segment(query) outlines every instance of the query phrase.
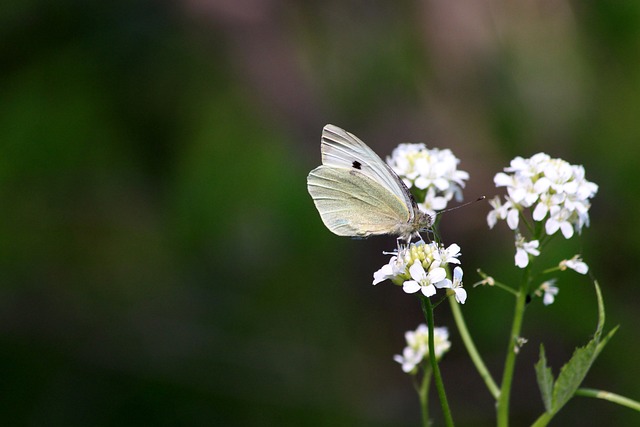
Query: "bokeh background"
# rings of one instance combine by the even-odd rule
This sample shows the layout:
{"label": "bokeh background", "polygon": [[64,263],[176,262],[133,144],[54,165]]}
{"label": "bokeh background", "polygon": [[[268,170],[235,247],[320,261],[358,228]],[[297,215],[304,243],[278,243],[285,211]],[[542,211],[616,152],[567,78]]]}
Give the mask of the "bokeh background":
{"label": "bokeh background", "polygon": [[[587,178],[601,186],[591,212],[592,223],[580,239],[558,240],[539,262],[550,264],[581,252],[603,287],[608,327],[622,325],[584,383],[640,399],[638,284],[640,190],[640,1],[368,1],[184,0],[166,1],[118,0],[109,2],[5,0],[0,4],[0,424],[10,426],[418,426],[418,403],[410,381],[391,358],[404,347],[403,331],[415,328],[422,319],[417,301],[389,283],[371,287],[372,273],[388,260],[381,252],[395,247],[394,238],[354,240],[334,236],[324,228],[306,190],[306,173],[320,163],[320,132],[327,122],[354,132],[384,157],[400,142],[425,142],[431,147],[451,148],[471,176],[465,199],[498,194],[491,180],[515,155],[528,156],[540,151],[586,166]],[[511,236],[503,223],[490,232],[485,222],[489,204],[479,203],[442,217],[442,240],[461,245],[469,298],[462,310],[493,375],[499,380],[512,313],[512,298],[494,289],[471,287],[478,267],[507,282],[517,281]],[[542,341],[555,374],[577,346],[586,343],[596,326],[596,300],[588,278],[568,272],[560,276],[557,303],[544,308],[537,299],[528,308],[523,335],[530,339],[519,356],[513,395],[513,425],[529,425],[543,409],[532,368]],[[441,365],[455,419],[460,426],[494,425],[493,402],[465,353],[445,303],[436,312],[437,323],[451,328],[453,347]],[[575,398],[557,418],[554,425],[637,425],[640,419],[632,410],[589,398]],[[433,419],[442,422],[434,395]]]}

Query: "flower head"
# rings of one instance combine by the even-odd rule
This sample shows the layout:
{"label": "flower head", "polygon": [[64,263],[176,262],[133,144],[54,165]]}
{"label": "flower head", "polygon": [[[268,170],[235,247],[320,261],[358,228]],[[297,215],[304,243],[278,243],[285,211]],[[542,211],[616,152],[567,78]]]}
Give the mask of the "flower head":
{"label": "flower head", "polygon": [[497,187],[506,187],[507,195],[504,205],[497,199],[490,201],[493,209],[487,216],[488,225],[492,228],[499,219],[506,220],[510,228],[515,230],[519,224],[514,212],[530,209],[533,221],[544,222],[546,235],[553,235],[559,230],[567,240],[576,232],[581,233],[582,227],[589,224],[588,211],[590,207],[590,199],[594,197],[598,189],[597,185],[586,180],[584,168],[578,165],[572,165],[561,159],[555,159],[544,153],[539,153],[528,159],[517,157],[513,159],[508,167],[494,177],[494,181]]}
{"label": "flower head", "polygon": [[[457,287],[461,286],[462,268],[456,267],[460,271],[458,283],[455,276],[453,282],[446,277],[447,273],[444,267],[448,264],[459,264],[460,248],[457,244],[453,244],[446,248],[434,242],[427,243],[420,241],[401,248],[392,256],[389,262],[374,273],[374,279],[372,283],[375,285],[387,279],[398,285],[402,285],[403,289],[406,293],[414,293],[421,291],[423,295],[430,297],[436,293],[436,288],[449,288],[454,289],[453,284],[457,283]],[[460,291],[455,294],[459,295]]]}
{"label": "flower head", "polygon": [[[426,324],[422,324],[414,331],[407,331],[405,334],[407,345],[403,350],[402,355],[395,355],[394,360],[401,364],[404,372],[413,374],[417,373],[417,366],[429,355],[428,340],[429,336],[428,332],[428,328]],[[436,358],[439,359],[448,351],[451,346],[448,331],[446,327],[434,327],[434,346]]]}
{"label": "flower head", "polygon": [[[492,229],[499,220],[505,220],[510,229],[515,231],[516,254],[514,259],[516,266],[523,268],[527,267],[532,257],[540,255],[541,243],[546,241],[545,237],[554,235],[559,231],[567,240],[576,233],[580,233],[583,227],[589,225],[589,216],[590,202],[598,190],[598,186],[586,180],[584,168],[578,165],[572,165],[562,159],[552,158],[544,153],[539,153],[529,158],[515,157],[503,171],[495,175],[494,180],[497,187],[505,187],[507,193],[504,197],[504,204],[498,196],[489,201],[493,209],[487,215],[488,226]],[[559,269],[571,268],[585,275],[589,267],[578,258],[573,259],[564,261],[559,265]],[[519,225],[522,220],[533,235],[529,242],[522,236]],[[533,225],[530,220],[539,223]]]}
{"label": "flower head", "polygon": [[449,201],[455,197],[458,201],[462,200],[462,189],[465,185],[465,181],[469,179],[469,173],[457,169],[459,161],[449,149],[428,149],[425,144],[419,143],[417,144],[401,144],[394,149],[391,156],[387,158],[387,162],[390,166],[403,180],[409,189],[416,188],[419,193],[424,194],[424,197],[420,197],[424,209],[429,213],[444,209]]}

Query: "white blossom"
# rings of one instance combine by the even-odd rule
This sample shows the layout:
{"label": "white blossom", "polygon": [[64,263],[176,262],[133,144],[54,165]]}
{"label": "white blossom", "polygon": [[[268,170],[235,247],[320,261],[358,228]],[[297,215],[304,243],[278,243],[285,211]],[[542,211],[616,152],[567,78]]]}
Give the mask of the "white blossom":
{"label": "white blossom", "polygon": [[453,281],[446,279],[434,285],[438,288],[447,288],[452,289],[455,295],[455,298],[458,303],[464,304],[466,300],[467,294],[466,290],[462,286],[463,270],[458,266],[454,268],[453,275]]}
{"label": "white blossom", "polygon": [[[428,338],[429,338],[428,328],[426,324],[422,324],[414,331],[408,331],[404,334],[407,345],[403,350],[402,355],[396,355],[392,358],[397,362],[400,363],[404,372],[413,374],[417,373],[417,367],[423,360],[429,356]],[[446,327],[434,327],[434,347],[436,358],[439,359],[450,349],[451,345],[448,331]]]}
{"label": "white blossom", "polygon": [[438,261],[442,264],[452,263],[453,264],[460,264],[460,260],[457,257],[461,256],[460,250],[460,246],[454,243],[449,246],[448,248],[444,249],[444,247],[440,247],[437,252],[434,253],[434,259]]}
{"label": "white blossom", "polygon": [[420,261],[415,261],[413,265],[409,269],[412,280],[408,280],[403,283],[403,290],[407,293],[414,293],[421,291],[425,296],[429,297],[436,294],[436,290],[434,284],[445,279],[446,275],[446,272],[443,268],[439,267],[432,269],[427,273],[424,269]]}
{"label": "white blossom", "polygon": [[458,201],[462,200],[462,190],[470,176],[467,172],[457,169],[460,160],[448,149],[441,150],[436,148],[428,149],[425,144],[419,143],[417,144],[401,144],[393,150],[392,155],[387,158],[387,163],[401,178],[408,188],[414,187],[419,190],[427,192],[423,201],[425,210],[430,213],[445,209],[448,202],[455,197]]}
{"label": "white blossom", "polygon": [[521,268],[525,268],[529,262],[529,255],[538,256],[541,252],[537,249],[539,246],[539,240],[534,240],[527,243],[524,238],[520,236],[516,241],[515,265]]}
{"label": "white blossom", "polygon": [[497,196],[489,200],[490,205],[494,208],[487,216],[487,221],[490,228],[492,228],[496,224],[498,220],[506,220],[510,229],[514,230],[517,228],[519,220],[519,211],[507,196],[505,203],[503,205],[498,196]]}
{"label": "white blossom", "polygon": [[545,230],[548,235],[552,235],[559,229],[560,229],[564,237],[568,239],[572,237],[574,232],[574,227],[570,221],[572,212],[557,205],[550,207],[550,215],[545,225]]}
{"label": "white blossom", "polygon": [[406,270],[406,266],[404,264],[402,258],[398,258],[397,256],[392,256],[388,264],[386,264],[374,273],[374,279],[372,284],[376,285],[381,282],[388,279],[392,279],[397,276],[401,274]]}
{"label": "white blossom", "polygon": [[437,212],[445,209],[448,203],[448,199],[444,196],[439,196],[437,195],[435,187],[429,187],[426,192],[424,202],[418,204],[419,208],[430,215],[431,217],[435,216]]}
{"label": "white blossom", "polygon": [[587,264],[583,262],[579,255],[575,255],[574,257],[568,260],[564,260],[560,262],[559,268],[562,270],[566,270],[568,268],[573,270],[581,274],[587,274],[589,268]]}
{"label": "white blossom", "polygon": [[553,303],[555,299],[555,297],[559,293],[559,289],[556,285],[555,287],[556,279],[552,279],[542,283],[539,287],[534,293],[538,296],[543,296],[543,305],[549,305]]}
{"label": "white blossom", "polygon": [[[388,263],[383,266],[373,274],[373,285],[389,280],[398,285],[402,285],[404,291],[411,294],[420,291],[427,297],[433,296],[436,292],[436,288],[452,288],[459,299],[466,299],[466,291],[456,289],[461,287],[462,271],[458,266],[454,273],[454,282],[447,278],[446,266],[460,264],[460,246],[455,243],[446,248],[442,245],[434,242],[427,243],[420,241],[403,247],[394,252]],[[448,280],[449,286],[444,285]],[[458,269],[460,273],[456,276]]]}
{"label": "white blossom", "polygon": [[493,209],[486,218],[490,229],[500,220],[506,220],[511,230],[516,230],[518,225],[516,212],[532,208],[532,220],[539,222],[544,222],[546,235],[553,235],[559,230],[567,240],[576,232],[580,233],[583,227],[589,225],[589,217],[590,199],[594,197],[598,190],[598,186],[586,180],[583,166],[570,164],[562,159],[555,159],[544,153],[539,153],[528,159],[516,156],[505,170],[495,175],[494,182],[497,187],[505,187],[508,195],[504,204],[495,199],[490,202]]}

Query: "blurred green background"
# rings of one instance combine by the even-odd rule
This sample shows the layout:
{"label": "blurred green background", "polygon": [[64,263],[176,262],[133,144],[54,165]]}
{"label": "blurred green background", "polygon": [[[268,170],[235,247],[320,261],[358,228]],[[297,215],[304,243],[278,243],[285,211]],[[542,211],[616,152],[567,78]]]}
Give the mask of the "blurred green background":
{"label": "blurred green background", "polygon": [[[586,166],[587,178],[601,186],[591,210],[591,227],[569,243],[560,238],[540,262],[551,264],[580,252],[602,284],[609,327],[622,325],[584,383],[640,399],[637,278],[640,200],[640,3],[634,0],[487,2],[204,0],[111,2],[7,0],[0,5],[0,279],[0,424],[10,426],[418,426],[418,403],[410,381],[391,358],[404,347],[403,333],[423,321],[417,301],[389,283],[371,287],[372,273],[389,259],[381,253],[394,247],[394,238],[355,240],[336,237],[324,228],[306,190],[306,173],[320,163],[320,132],[327,122],[354,132],[384,157],[400,142],[426,142],[430,147],[451,148],[471,176],[465,199],[498,194],[491,180],[515,155],[528,156],[540,151]],[[469,298],[462,311],[494,376],[499,379],[512,313],[511,297],[494,289],[472,288],[477,267],[507,282],[516,280],[512,238],[503,223],[490,233],[485,220],[489,205],[482,203],[443,216],[441,234],[446,243],[460,243]],[[560,275],[557,303],[544,308],[537,299],[528,308],[523,335],[530,340],[519,356],[513,395],[513,425],[529,425],[543,409],[532,368],[542,341],[555,374],[577,346],[586,343],[596,326],[596,298],[588,279],[570,272]],[[494,425],[493,402],[464,351],[445,304],[436,311],[437,324],[450,327],[454,347],[441,364],[455,420],[462,426]],[[587,398],[575,398],[557,418],[554,425],[637,425],[640,418],[630,410]],[[442,422],[434,395],[433,419]]]}

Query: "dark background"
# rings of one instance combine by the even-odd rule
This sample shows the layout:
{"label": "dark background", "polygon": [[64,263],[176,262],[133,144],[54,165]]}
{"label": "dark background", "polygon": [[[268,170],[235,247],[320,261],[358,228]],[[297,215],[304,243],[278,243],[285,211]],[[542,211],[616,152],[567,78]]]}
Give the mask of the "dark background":
{"label": "dark background", "polygon": [[[132,0],[111,2],[6,0],[0,6],[0,423],[15,426],[411,426],[419,424],[418,402],[409,378],[391,358],[404,347],[403,333],[422,322],[418,301],[387,282],[372,288],[372,273],[389,259],[380,252],[394,248],[394,238],[357,240],[335,237],[323,226],[306,189],[306,173],[320,163],[320,130],[328,122],[348,129],[385,157],[400,142],[426,142],[430,147],[451,148],[471,176],[465,199],[498,194],[491,180],[515,155],[528,156],[540,151],[586,166],[587,178],[601,186],[591,210],[591,225],[580,239],[558,240],[539,260],[543,267],[580,252],[602,284],[609,326],[622,325],[584,383],[640,399],[637,270],[639,255],[640,3],[636,1],[361,1],[189,0],[169,2]],[[499,381],[512,313],[512,297],[497,289],[472,288],[479,267],[507,283],[517,283],[512,237],[503,222],[492,232],[485,223],[489,205],[482,203],[443,216],[441,232],[444,242],[460,244],[469,299],[462,309],[486,362]],[[532,366],[543,341],[555,375],[576,346],[586,343],[595,329],[597,302],[588,278],[569,272],[560,275],[560,293],[554,305],[530,304],[522,334],[530,340],[519,356],[513,393],[513,425],[528,425],[543,411]],[[436,312],[437,324],[450,326],[453,346],[441,365],[455,420],[462,426],[494,425],[494,404],[466,355],[445,303]],[[552,425],[636,425],[640,417],[630,410],[597,399],[575,398]],[[433,395],[433,418],[442,421]]]}

